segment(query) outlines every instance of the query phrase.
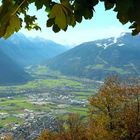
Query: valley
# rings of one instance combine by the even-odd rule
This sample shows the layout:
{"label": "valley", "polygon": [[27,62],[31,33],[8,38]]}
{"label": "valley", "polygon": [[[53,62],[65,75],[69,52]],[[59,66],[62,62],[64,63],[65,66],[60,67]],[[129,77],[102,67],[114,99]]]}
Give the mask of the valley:
{"label": "valley", "polygon": [[48,0],[1,0],[0,3],[0,140],[140,140],[140,14],[140,0]]}
{"label": "valley", "polygon": [[[24,84],[11,86],[1,86],[0,89],[0,130],[1,136],[6,133],[10,133],[11,132],[15,134],[15,137],[19,138],[22,134],[26,139],[29,132],[31,134],[35,133],[34,137],[39,134],[43,129],[47,127],[47,128],[52,127],[50,123],[49,119],[53,119],[55,124],[55,117],[64,117],[68,115],[66,114],[73,113],[78,113],[82,115],[86,115],[88,111],[88,98],[93,95],[102,83],[101,82],[82,78],[68,77],[61,75],[58,73],[50,70],[44,66],[38,66],[33,68],[26,68],[26,72],[32,76],[34,80],[28,82]],[[45,121],[41,121],[39,130],[34,126],[41,118],[41,120],[45,119]],[[26,128],[27,132],[20,133],[19,129],[24,129],[22,128]],[[32,125],[33,130],[28,129],[29,125]]]}
{"label": "valley", "polygon": [[89,114],[89,106],[88,99],[97,93],[99,88],[103,83],[104,78],[111,75],[117,75],[122,78],[133,77],[139,78],[140,74],[140,50],[139,48],[140,42],[138,37],[132,39],[131,34],[127,33],[117,38],[110,38],[83,43],[71,49],[65,46],[56,43],[52,41],[39,38],[28,38],[21,34],[17,34],[5,41],[1,39],[0,44],[1,49],[0,54],[1,57],[0,62],[1,67],[0,72],[0,138],[7,134],[12,134],[15,140],[23,139],[28,140],[34,140],[44,129],[48,128],[49,130],[56,131],[60,120],[66,121],[69,114],[78,113],[83,118]]}

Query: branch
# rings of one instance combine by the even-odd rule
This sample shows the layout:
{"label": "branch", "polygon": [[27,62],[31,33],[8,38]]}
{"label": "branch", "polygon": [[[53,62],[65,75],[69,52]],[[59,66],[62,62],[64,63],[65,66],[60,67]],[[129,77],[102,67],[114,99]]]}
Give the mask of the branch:
{"label": "branch", "polygon": [[23,0],[13,13],[11,14],[13,17],[14,13],[15,15],[16,13],[19,9],[27,0]]}

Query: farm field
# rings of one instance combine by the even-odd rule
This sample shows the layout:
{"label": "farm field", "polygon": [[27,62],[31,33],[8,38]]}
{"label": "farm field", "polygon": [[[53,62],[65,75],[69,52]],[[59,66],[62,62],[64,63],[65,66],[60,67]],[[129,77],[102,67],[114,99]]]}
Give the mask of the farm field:
{"label": "farm field", "polygon": [[88,109],[88,101],[89,97],[93,95],[101,84],[100,82],[87,79],[78,78],[72,77],[67,77],[59,74],[55,72],[45,71],[46,67],[42,67],[40,66],[34,69],[28,68],[27,71],[31,74],[33,78],[32,80],[22,84],[18,85],[4,86],[0,86],[0,131],[4,132],[5,131],[13,131],[20,127],[24,126],[27,122],[29,124],[30,121],[35,122],[39,118],[48,114],[51,114],[52,117],[67,116],[67,114],[72,113],[77,113],[83,116],[87,115]]}

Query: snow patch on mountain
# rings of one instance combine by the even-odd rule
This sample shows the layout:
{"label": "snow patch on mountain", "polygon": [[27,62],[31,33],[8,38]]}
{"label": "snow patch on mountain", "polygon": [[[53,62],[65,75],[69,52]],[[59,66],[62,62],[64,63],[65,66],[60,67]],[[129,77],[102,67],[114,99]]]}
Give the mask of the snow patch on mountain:
{"label": "snow patch on mountain", "polygon": [[121,43],[117,45],[120,46],[120,47],[126,45],[124,43]]}
{"label": "snow patch on mountain", "polygon": [[104,46],[100,43],[96,43],[97,48],[98,47],[101,47]]}

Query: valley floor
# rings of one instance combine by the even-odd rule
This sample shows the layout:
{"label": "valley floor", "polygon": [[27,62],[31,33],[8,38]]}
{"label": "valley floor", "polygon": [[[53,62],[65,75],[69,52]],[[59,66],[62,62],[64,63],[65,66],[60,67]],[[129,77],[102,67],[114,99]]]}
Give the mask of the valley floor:
{"label": "valley floor", "polygon": [[100,86],[101,82],[87,79],[83,79],[79,78],[63,76],[55,72],[47,71],[46,73],[46,67],[38,67],[33,69],[28,67],[27,71],[34,77],[34,80],[30,81],[27,83],[21,85],[7,86],[1,86],[0,89],[0,131],[1,137],[6,133],[13,133],[18,140],[21,137],[32,140],[31,139],[39,134],[42,130],[46,128],[54,130],[55,129],[53,124],[57,123],[57,117],[65,118],[69,113],[78,113],[82,115],[86,115],[88,111],[88,98],[95,93]]}

